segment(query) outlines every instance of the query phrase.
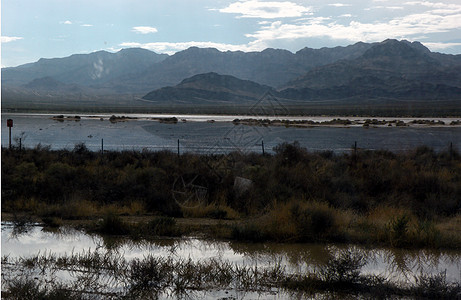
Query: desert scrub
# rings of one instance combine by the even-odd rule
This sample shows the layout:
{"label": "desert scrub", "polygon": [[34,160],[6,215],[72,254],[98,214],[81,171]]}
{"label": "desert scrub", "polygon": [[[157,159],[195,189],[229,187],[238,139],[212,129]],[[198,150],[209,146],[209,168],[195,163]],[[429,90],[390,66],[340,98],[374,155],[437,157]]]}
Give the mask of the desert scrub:
{"label": "desert scrub", "polygon": [[268,240],[283,242],[301,242],[322,241],[327,239],[340,240],[344,234],[337,227],[337,223],[336,218],[337,212],[326,204],[315,202],[294,201],[284,204],[275,203],[272,209],[263,216],[254,221],[248,222],[242,225],[235,225],[233,229],[232,239],[258,242]]}
{"label": "desert scrub", "polygon": [[[177,154],[167,151],[108,151],[102,156],[78,145],[72,150],[52,150],[41,146],[20,151],[2,148],[2,212],[25,212],[40,217],[53,217],[65,219],[96,219],[113,209],[119,215],[161,215],[173,217],[193,217],[223,219],[248,219],[259,218],[263,224],[257,224],[247,232],[258,230],[264,238],[281,241],[330,241],[345,240],[422,247],[459,247],[459,241],[454,230],[441,225],[446,219],[456,217],[461,208],[461,157],[455,149],[449,152],[436,152],[426,146],[400,153],[379,150],[375,151],[358,150],[353,153],[309,152],[297,143],[285,143],[275,147],[273,155],[232,153],[216,155],[183,154],[178,158]],[[173,184],[184,174],[199,176],[207,183],[206,200],[196,210],[183,209],[173,198]],[[392,218],[403,214],[410,216],[407,233],[388,238],[386,226]],[[236,192],[234,183],[237,176],[252,182],[244,192]],[[288,209],[292,202],[299,202],[298,208]],[[278,203],[280,211],[274,209],[274,203]],[[347,215],[356,215],[357,222],[352,219]],[[420,225],[427,221],[434,226]],[[391,215],[379,215],[378,210]]]}

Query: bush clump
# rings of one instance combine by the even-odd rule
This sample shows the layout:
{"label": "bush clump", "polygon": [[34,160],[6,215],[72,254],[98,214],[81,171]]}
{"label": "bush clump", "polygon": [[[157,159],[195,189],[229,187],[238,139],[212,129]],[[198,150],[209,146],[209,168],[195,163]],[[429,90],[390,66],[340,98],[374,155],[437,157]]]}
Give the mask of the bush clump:
{"label": "bush clump", "polygon": [[125,222],[118,216],[112,213],[108,213],[102,220],[98,225],[96,231],[102,234],[113,235],[125,235],[131,232],[130,227],[126,222]]}
{"label": "bush clump", "polygon": [[153,219],[147,223],[147,229],[149,234],[161,236],[175,236],[179,235],[179,231],[176,225],[176,222],[174,218],[170,217],[158,216]]}

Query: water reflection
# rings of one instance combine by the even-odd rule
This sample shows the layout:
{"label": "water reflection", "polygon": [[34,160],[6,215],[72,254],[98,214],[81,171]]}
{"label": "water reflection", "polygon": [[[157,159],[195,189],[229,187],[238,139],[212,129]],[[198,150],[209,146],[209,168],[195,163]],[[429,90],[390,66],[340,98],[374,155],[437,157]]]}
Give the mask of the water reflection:
{"label": "water reflection", "polygon": [[[423,145],[431,147],[438,151],[445,151],[451,141],[456,149],[461,149],[461,127],[457,126],[433,127],[418,126],[402,128],[398,127],[374,128],[365,129],[361,126],[348,128],[322,127],[303,128],[285,127],[236,126],[229,121],[243,116],[187,116],[192,122],[179,122],[175,124],[168,124],[145,119],[140,119],[135,121],[111,123],[106,121],[102,122],[97,118],[82,117],[81,122],[59,122],[50,119],[51,115],[32,114],[28,115],[18,114],[4,114],[4,118],[13,118],[15,122],[15,132],[23,135],[22,146],[28,148],[34,147],[38,144],[50,145],[52,149],[72,149],[76,143],[85,143],[90,150],[98,152],[101,148],[101,140],[104,139],[104,150],[130,150],[134,149],[167,150],[176,151],[177,141],[180,140],[182,152],[213,153],[227,152],[233,150],[237,147],[241,150],[259,152],[261,148],[261,138],[268,152],[276,145],[285,142],[299,141],[300,145],[312,151],[319,151],[330,150],[337,152],[349,151],[354,141],[358,142],[360,148],[367,149],[387,149],[393,151],[404,151]],[[8,133],[6,125],[2,129],[2,145],[8,145]],[[221,122],[209,123],[204,121],[212,119],[228,122]],[[307,117],[319,121],[333,118],[317,118]],[[450,123],[452,119],[444,119],[446,124]]]}
{"label": "water reflection", "polygon": [[25,257],[41,253],[53,253],[57,255],[90,251],[99,251],[123,256],[127,260],[145,257],[149,255],[156,257],[167,257],[178,260],[183,259],[195,261],[203,261],[211,259],[226,261],[239,265],[264,267],[268,267],[278,263],[290,273],[301,273],[314,270],[325,265],[338,251],[350,249],[358,252],[366,258],[367,263],[362,269],[362,273],[380,275],[395,282],[413,282],[416,275],[424,274],[435,274],[446,271],[448,282],[461,282],[461,253],[456,251],[412,250],[385,248],[371,248],[349,245],[319,244],[287,244],[267,243],[255,244],[206,240],[194,238],[174,238],[147,240],[131,240],[123,238],[105,237],[97,235],[89,235],[77,230],[64,227],[54,230],[44,229],[39,226],[29,226],[25,229],[14,226],[10,223],[2,223],[2,256],[17,257]]}

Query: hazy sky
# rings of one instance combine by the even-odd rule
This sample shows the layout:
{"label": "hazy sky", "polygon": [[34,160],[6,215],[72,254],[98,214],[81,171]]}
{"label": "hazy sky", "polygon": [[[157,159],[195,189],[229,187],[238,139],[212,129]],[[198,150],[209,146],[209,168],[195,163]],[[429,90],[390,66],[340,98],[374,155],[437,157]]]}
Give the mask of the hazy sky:
{"label": "hazy sky", "polygon": [[77,53],[88,53],[100,50],[117,51],[122,48],[141,47],[160,53],[172,54],[192,46],[217,48],[223,50],[259,51],[269,47],[286,49],[295,52],[305,47],[317,48],[348,45],[359,41],[374,42],[392,38],[421,42],[433,51],[455,54],[461,54],[461,0],[426,1],[364,0],[343,1],[315,0],[296,1],[227,0],[26,0],[1,0],[2,66],[13,66],[36,61],[40,58],[62,57]]}

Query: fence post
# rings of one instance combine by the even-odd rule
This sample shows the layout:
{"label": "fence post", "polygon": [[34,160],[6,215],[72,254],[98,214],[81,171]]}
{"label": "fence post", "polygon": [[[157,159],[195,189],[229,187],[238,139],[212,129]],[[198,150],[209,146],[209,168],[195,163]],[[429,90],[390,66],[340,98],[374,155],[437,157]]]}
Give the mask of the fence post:
{"label": "fence post", "polygon": [[22,149],[22,138],[19,138],[19,151],[23,150]]}
{"label": "fence post", "polygon": [[264,142],[262,139],[262,154],[265,155]]}
{"label": "fence post", "polygon": [[178,138],[177,143],[177,155],[179,159],[180,156],[180,143]]}
{"label": "fence post", "polygon": [[357,141],[355,141],[354,144],[352,158],[352,164],[354,168],[357,162]]}
{"label": "fence post", "polygon": [[101,155],[105,154],[104,153],[104,142],[102,138],[101,140]]}

